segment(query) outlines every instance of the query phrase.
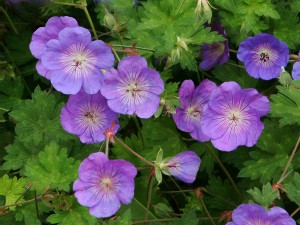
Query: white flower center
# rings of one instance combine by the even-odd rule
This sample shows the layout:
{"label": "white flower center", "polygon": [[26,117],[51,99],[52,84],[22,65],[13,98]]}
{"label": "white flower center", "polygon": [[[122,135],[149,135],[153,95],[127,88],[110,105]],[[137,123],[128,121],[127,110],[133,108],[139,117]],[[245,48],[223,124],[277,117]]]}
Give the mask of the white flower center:
{"label": "white flower center", "polygon": [[187,113],[191,116],[195,118],[200,117],[201,117],[203,113],[203,109],[200,105],[200,107],[198,107],[191,106],[187,108]]}
{"label": "white flower center", "polygon": [[113,190],[113,184],[112,180],[108,177],[104,177],[100,182],[101,189],[102,188],[106,190],[106,191],[110,191]]}
{"label": "white flower center", "polygon": [[131,96],[134,97],[136,96],[138,92],[143,91],[138,88],[138,84],[136,83],[130,83],[132,84],[128,84],[126,88],[126,92],[129,93],[131,93]]}
{"label": "white flower center", "polygon": [[99,116],[96,112],[92,111],[88,111],[90,112],[86,112],[84,115],[86,123],[87,122],[90,124],[97,124],[99,120]]}
{"label": "white flower center", "polygon": [[242,115],[241,111],[237,110],[230,110],[227,117],[228,120],[230,125],[236,126],[240,124],[242,121]]}

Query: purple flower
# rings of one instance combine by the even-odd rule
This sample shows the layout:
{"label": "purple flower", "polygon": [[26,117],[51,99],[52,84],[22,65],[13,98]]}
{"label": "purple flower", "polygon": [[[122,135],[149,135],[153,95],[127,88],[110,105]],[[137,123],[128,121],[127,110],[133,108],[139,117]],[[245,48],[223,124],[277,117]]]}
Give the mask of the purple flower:
{"label": "purple flower", "polygon": [[[207,44],[203,45],[201,49],[201,53],[203,61],[199,65],[201,69],[207,71],[214,67],[216,65],[221,65],[228,61],[229,57],[229,52],[228,41],[226,40],[222,41],[211,44]],[[220,22],[219,21],[212,25],[211,26],[211,31],[217,31],[217,32],[225,37],[226,34],[224,29],[221,26]]]}
{"label": "purple flower", "polygon": [[300,53],[299,51],[298,56],[299,56],[298,61],[294,63],[292,72],[292,76],[294,80],[299,80],[300,78],[300,63],[299,59],[300,57]]}
{"label": "purple flower", "polygon": [[78,171],[79,177],[75,182],[72,189],[75,191],[75,196],[80,204],[89,208],[90,214],[99,218],[109,217],[115,214],[119,210],[121,203],[125,204],[129,204],[132,200],[134,193],[134,178],[137,173],[137,171],[133,164],[124,160],[109,160],[105,154],[101,152],[97,152],[90,155],[88,158],[84,159],[80,166]]}
{"label": "purple flower", "polygon": [[77,94],[70,96],[66,104],[62,109],[60,118],[61,120],[62,127],[68,132],[79,136],[81,142],[86,143],[98,143],[102,142],[106,138],[104,134],[105,130],[110,128],[114,121],[116,124],[112,132],[116,133],[119,127],[117,114],[109,109],[106,99],[102,96],[100,92],[90,95],[82,91]]}
{"label": "purple flower", "polygon": [[249,147],[253,146],[257,141],[264,127],[263,123],[260,121],[260,117],[265,115],[269,112],[270,107],[268,98],[258,93],[256,89],[251,88],[243,89],[235,82],[225,82],[217,88],[215,90],[211,95],[207,109],[201,120],[202,131],[211,139],[213,145],[218,149],[224,151],[232,151],[241,145],[245,145]]}
{"label": "purple flower", "polygon": [[50,1],[48,0],[8,0],[6,1],[10,4],[15,4],[24,3],[22,2],[27,3],[41,5],[46,3]]}
{"label": "purple flower", "polygon": [[296,223],[289,215],[285,210],[279,207],[274,207],[272,208],[268,211],[263,207],[259,205],[255,204],[242,204],[235,209],[232,214],[232,222],[227,223],[226,225],[281,225],[296,225]]}
{"label": "purple flower", "polygon": [[176,107],[176,113],[172,116],[178,128],[179,129],[186,132],[189,132],[192,137],[197,140],[202,142],[210,140],[210,138],[204,134],[200,125],[201,119],[205,110],[206,110],[208,101],[211,94],[215,88],[217,88],[216,84],[208,80],[203,81],[195,88],[194,84],[192,80],[185,80],[182,84],[179,90],[179,98],[182,108]]}
{"label": "purple flower", "polygon": [[281,72],[282,72],[281,67],[285,67],[287,65],[289,58],[289,51],[288,47],[286,43],[280,41],[272,35],[264,33],[262,33],[252,37],[250,37],[244,40],[240,45],[237,54],[238,59],[244,63],[247,71],[249,75],[255,78],[260,78],[265,80],[269,80],[280,76]]}
{"label": "purple flower", "polygon": [[36,68],[39,74],[49,79],[49,70],[44,67],[41,62],[41,58],[42,56],[46,51],[46,45],[49,40],[53,39],[57,39],[60,31],[67,27],[77,27],[78,25],[77,21],[74,18],[66,16],[62,16],[64,17],[51,17],[47,22],[45,26],[46,27],[41,27],[39,28],[33,33],[31,42],[29,46],[30,49],[33,56],[39,59]]}
{"label": "purple flower", "polygon": [[195,152],[191,151],[185,151],[173,157],[166,163],[165,167],[168,173],[178,179],[186,183],[192,183],[195,181],[197,173],[198,172],[201,161],[201,160]]}
{"label": "purple flower", "polygon": [[103,74],[101,70],[111,68],[114,64],[114,57],[110,47],[100,40],[92,41],[90,31],[81,27],[75,27],[71,28],[67,27],[58,33],[58,39],[53,39],[47,42],[46,46],[47,48],[41,59],[43,66],[50,71],[48,77],[51,81],[52,84],[55,89],[65,94],[76,94],[83,88],[84,91],[89,94],[94,94],[98,92],[102,86]]}
{"label": "purple flower", "polygon": [[134,114],[141,118],[150,118],[156,111],[160,102],[159,94],[163,92],[164,88],[164,84],[158,72],[152,69],[148,68],[146,60],[139,56],[129,56],[120,61],[118,66],[118,70],[112,69],[104,74],[104,79],[103,88],[100,90],[103,96],[108,99],[108,106],[114,111],[118,113],[131,115]]}

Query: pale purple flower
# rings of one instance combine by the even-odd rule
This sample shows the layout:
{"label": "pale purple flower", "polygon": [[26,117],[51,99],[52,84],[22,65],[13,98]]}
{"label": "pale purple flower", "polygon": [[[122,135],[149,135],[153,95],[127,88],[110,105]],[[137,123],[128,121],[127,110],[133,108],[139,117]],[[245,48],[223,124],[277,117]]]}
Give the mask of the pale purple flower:
{"label": "pale purple flower", "polygon": [[202,142],[210,140],[210,138],[204,134],[200,125],[201,119],[205,110],[206,110],[208,101],[213,90],[217,88],[216,84],[206,79],[203,81],[195,88],[194,84],[192,80],[185,80],[182,84],[179,90],[179,98],[182,108],[176,107],[176,113],[172,116],[178,128],[179,129],[186,132],[189,132],[192,137],[197,140]]}
{"label": "pale purple flower", "polygon": [[50,71],[43,66],[41,62],[41,58],[42,56],[46,51],[46,45],[49,40],[53,39],[57,39],[60,31],[67,27],[77,27],[78,25],[77,21],[74,18],[66,16],[59,17],[55,16],[56,17],[51,17],[47,22],[45,26],[46,27],[41,27],[39,28],[33,33],[31,42],[30,43],[29,47],[32,54],[35,58],[39,59],[36,68],[39,74],[49,79],[49,73]]}
{"label": "pale purple flower", "polygon": [[210,98],[207,109],[201,120],[202,131],[211,139],[213,145],[218,149],[224,151],[231,151],[237,148],[238,146],[243,145],[250,147],[256,143],[265,125],[260,121],[260,117],[265,115],[270,111],[270,106],[268,98],[258,93],[256,89],[251,88],[243,89],[235,82],[226,82],[215,89]]}
{"label": "pale purple flower", "polygon": [[103,88],[101,90],[102,95],[108,100],[108,106],[114,111],[118,113],[130,115],[136,114],[139,118],[149,118],[155,113],[159,105],[160,101],[159,95],[164,91],[164,84],[158,72],[152,69],[148,68],[146,60],[139,56],[129,56],[120,61],[117,70],[112,69],[105,73],[104,76]]}
{"label": "pale purple flower", "polygon": [[82,89],[89,94],[94,94],[98,92],[102,86],[103,76],[101,69],[110,69],[114,64],[114,57],[110,47],[101,40],[92,41],[91,35],[88,29],[80,27],[75,27],[71,28],[67,27],[58,33],[58,39],[53,39],[47,42],[46,46],[47,48],[41,59],[43,65],[47,70],[51,70],[48,76],[54,88],[59,91],[65,94],[76,94]]}
{"label": "pale purple flower", "polygon": [[268,80],[279,77],[282,71],[281,67],[285,67],[287,65],[289,58],[289,50],[287,44],[278,40],[277,38],[269,34],[261,33],[253,37],[249,37],[242,42],[239,47],[237,54],[238,59],[243,62],[246,68],[247,73],[251,76],[255,78],[260,78],[266,80]]}
{"label": "pale purple flower", "polygon": [[14,4],[12,5],[23,3],[27,3],[39,5],[42,5],[49,2],[51,0],[7,0],[8,4]]}
{"label": "pale purple flower", "polygon": [[101,152],[97,152],[92,154],[81,163],[78,171],[79,177],[74,183],[73,188],[75,192],[75,196],[80,204],[89,208],[90,214],[96,217],[101,218],[109,217],[115,214],[119,210],[121,203],[126,204],[131,203],[134,193],[134,178],[137,173],[137,171],[133,164],[124,160],[109,160],[105,154]]}
{"label": "pale purple flower", "polygon": [[81,142],[90,144],[95,143],[99,143],[105,140],[105,130],[110,128],[112,124],[115,124],[113,132],[115,134],[119,127],[117,114],[109,109],[106,99],[102,96],[100,92],[93,94],[86,94],[83,90],[77,94],[69,96],[69,98],[66,104],[62,109],[60,118],[62,126],[66,131],[79,137]]}
{"label": "pale purple flower", "polygon": [[293,79],[296,80],[300,80],[300,60],[299,62],[300,57],[300,53],[299,51],[298,56],[299,56],[298,61],[293,64],[292,75]]}
{"label": "pale purple flower", "polygon": [[242,204],[235,209],[232,214],[232,222],[227,223],[226,225],[296,225],[296,222],[289,215],[285,210],[280,207],[273,207],[268,211],[263,207],[259,205],[255,204]]}
{"label": "pale purple flower", "polygon": [[[206,44],[202,46],[201,51],[202,62],[199,65],[201,69],[207,71],[217,65],[221,65],[227,62],[229,58],[229,52],[228,41],[226,40],[222,41],[211,44]],[[214,24],[209,27],[211,27],[211,31],[217,31],[217,32],[225,37],[226,35],[225,31],[222,26],[221,28],[221,24],[219,21]]]}
{"label": "pale purple flower", "polygon": [[196,177],[198,171],[200,166],[201,160],[195,152],[191,151],[185,151],[171,158],[166,164],[166,170],[173,176],[179,180],[180,180],[186,183],[192,183],[195,181]]}

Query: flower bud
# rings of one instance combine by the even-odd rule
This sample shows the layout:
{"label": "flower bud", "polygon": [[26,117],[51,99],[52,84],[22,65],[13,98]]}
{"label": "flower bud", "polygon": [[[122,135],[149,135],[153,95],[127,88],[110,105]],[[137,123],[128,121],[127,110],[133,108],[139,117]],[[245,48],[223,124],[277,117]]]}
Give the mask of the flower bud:
{"label": "flower bud", "polygon": [[291,76],[282,66],[282,73],[281,73],[279,78],[278,79],[279,83],[284,86],[288,87],[291,84],[292,80]]}
{"label": "flower bud", "polygon": [[198,0],[198,2],[195,10],[196,16],[203,17],[207,20],[209,24],[211,23],[212,13],[211,7],[212,8],[213,8],[208,1],[209,0]]}
{"label": "flower bud", "polygon": [[116,24],[116,21],[113,15],[106,9],[105,9],[104,24],[105,26],[111,30],[113,30]]}

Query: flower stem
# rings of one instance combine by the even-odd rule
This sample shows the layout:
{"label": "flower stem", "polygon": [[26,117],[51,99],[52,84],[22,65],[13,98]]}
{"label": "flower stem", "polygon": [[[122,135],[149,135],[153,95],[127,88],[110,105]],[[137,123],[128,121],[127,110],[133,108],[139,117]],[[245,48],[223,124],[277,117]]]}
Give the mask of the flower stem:
{"label": "flower stem", "polygon": [[213,157],[218,163],[221,168],[228,178],[232,184],[235,190],[238,195],[240,200],[242,200],[242,198],[243,198],[239,189],[235,183],[233,179],[228,171],[222,162],[219,158],[207,144],[206,145],[207,149],[208,149]]}
{"label": "flower stem", "polygon": [[[140,47],[138,47],[136,45],[135,49],[148,51],[153,52],[155,51],[152,49]],[[124,45],[119,45],[113,44],[114,47],[131,48],[132,48],[132,46]]]}
{"label": "flower stem", "polygon": [[40,196],[36,197],[36,198],[25,201],[12,204],[3,206],[0,206],[0,210],[3,209],[10,207],[15,206],[21,205],[29,203],[34,202],[41,199],[43,196]]}
{"label": "flower stem", "polygon": [[121,147],[123,147],[137,157],[152,167],[155,167],[155,165],[143,157],[137,153],[124,143],[118,138],[114,135],[114,139],[119,143],[123,146]]}
{"label": "flower stem", "polygon": [[5,9],[2,7],[0,7],[0,12],[1,10],[7,19],[13,30],[16,34],[20,34],[19,33],[10,17],[7,13]]}
{"label": "flower stem", "polygon": [[150,206],[152,193],[153,185],[154,181],[154,177],[153,174],[151,174],[148,187],[147,200],[147,206],[146,210],[145,219],[144,218],[145,222],[148,218]]}
{"label": "flower stem", "polygon": [[93,22],[89,13],[86,5],[84,5],[81,7],[85,13],[90,25],[94,35],[95,39],[98,40],[98,36],[94,26]]}
{"label": "flower stem", "polygon": [[113,47],[111,48],[115,56],[116,57],[118,62],[120,62],[121,61],[119,56],[118,55],[118,54],[114,48]]}
{"label": "flower stem", "polygon": [[202,198],[203,197],[199,197],[198,199],[201,203],[205,211],[208,216],[209,219],[213,225],[217,225],[216,224],[210,214]]}
{"label": "flower stem", "polygon": [[[179,218],[164,218],[162,219],[155,219],[151,220],[135,221],[131,223],[134,224],[139,224],[157,222],[162,222],[173,221]],[[210,220],[210,218],[206,217],[200,217],[196,219],[199,221],[203,221]],[[212,217],[212,219],[219,219],[219,217]]]}
{"label": "flower stem", "polygon": [[175,15],[177,15],[180,11],[185,1],[186,0],[182,0],[182,1]]}
{"label": "flower stem", "polygon": [[245,69],[245,67],[240,65],[228,62],[226,64],[230,65],[241,68]]}
{"label": "flower stem", "polygon": [[140,135],[142,141],[143,147],[145,147],[145,143],[141,128],[140,126],[137,118],[136,115],[133,115],[132,117],[137,128],[138,132]]}
{"label": "flower stem", "polygon": [[185,191],[184,193],[181,188],[178,184],[173,178],[171,175],[170,178],[175,185],[181,192],[184,196],[186,198],[187,198],[186,193],[185,195]]}
{"label": "flower stem", "polygon": [[109,138],[106,138],[105,145],[105,154],[108,158],[109,148]]}
{"label": "flower stem", "polygon": [[292,217],[297,213],[300,211],[300,206],[292,213],[291,213],[290,217]]}
{"label": "flower stem", "polygon": [[294,148],[290,157],[285,167],[283,172],[280,177],[277,183],[280,183],[287,172],[288,169],[292,161],[299,146],[300,142],[300,136],[299,136]]}
{"label": "flower stem", "polygon": [[237,53],[237,50],[229,49],[230,52]]}

